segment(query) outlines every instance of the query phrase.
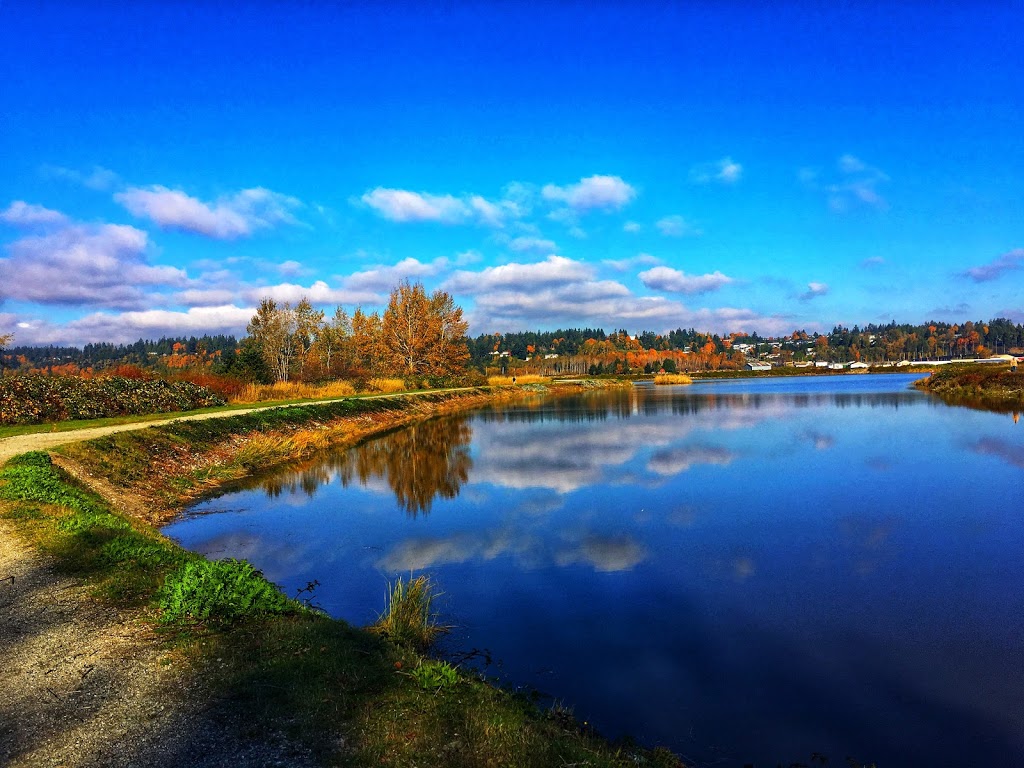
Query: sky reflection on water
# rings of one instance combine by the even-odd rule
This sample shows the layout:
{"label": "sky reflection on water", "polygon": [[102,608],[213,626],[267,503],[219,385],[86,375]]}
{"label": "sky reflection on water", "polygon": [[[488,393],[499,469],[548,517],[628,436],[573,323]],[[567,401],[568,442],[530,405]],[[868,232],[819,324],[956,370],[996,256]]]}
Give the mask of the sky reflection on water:
{"label": "sky reflection on water", "polygon": [[679,388],[645,388],[502,406],[421,424],[304,467],[285,470],[202,505],[166,531],[186,546],[213,556],[248,558],[291,594],[314,578],[321,583],[315,598],[328,612],[358,624],[370,622],[382,606],[385,581],[399,574],[428,569],[441,583],[454,633],[446,643],[451,652],[485,648],[497,662],[486,672],[550,694],[611,735],[630,733],[646,743],[665,743],[700,764],[789,763],[822,751],[839,764],[847,755],[885,765],[1014,764],[1024,760],[1024,597],[1024,531],[1017,502],[1024,479],[1024,430],[1007,416],[951,407],[906,388],[912,377],[890,375],[714,382]]}

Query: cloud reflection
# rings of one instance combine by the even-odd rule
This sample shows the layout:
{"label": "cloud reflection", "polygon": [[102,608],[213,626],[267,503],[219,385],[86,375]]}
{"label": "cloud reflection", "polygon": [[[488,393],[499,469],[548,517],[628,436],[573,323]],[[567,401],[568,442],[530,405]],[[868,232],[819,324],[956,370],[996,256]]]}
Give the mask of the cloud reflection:
{"label": "cloud reflection", "polygon": [[647,557],[647,549],[631,536],[610,536],[588,534],[555,549],[546,537],[541,537],[526,531],[506,528],[494,532],[461,533],[446,537],[425,537],[411,538],[400,542],[378,561],[377,566],[386,573],[397,573],[421,571],[446,565],[488,561],[504,556],[512,557],[522,568],[535,569],[554,565],[563,567],[579,564],[588,565],[598,572],[629,571]]}
{"label": "cloud reflection", "polygon": [[993,437],[986,437],[980,439],[970,447],[975,453],[998,457],[1008,464],[1024,470],[1024,446]]}

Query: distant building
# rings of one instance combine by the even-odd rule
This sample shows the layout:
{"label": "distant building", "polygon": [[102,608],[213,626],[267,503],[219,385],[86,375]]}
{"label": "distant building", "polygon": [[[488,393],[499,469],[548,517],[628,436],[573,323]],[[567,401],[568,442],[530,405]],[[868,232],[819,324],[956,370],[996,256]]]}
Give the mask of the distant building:
{"label": "distant building", "polygon": [[747,362],[745,365],[745,370],[752,371],[770,371],[772,368],[771,364],[767,363],[759,362]]}

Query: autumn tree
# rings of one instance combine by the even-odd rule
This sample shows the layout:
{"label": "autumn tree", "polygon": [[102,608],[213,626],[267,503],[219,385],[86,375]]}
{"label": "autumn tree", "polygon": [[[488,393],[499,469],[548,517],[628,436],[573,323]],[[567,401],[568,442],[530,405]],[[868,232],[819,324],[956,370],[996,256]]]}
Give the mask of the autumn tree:
{"label": "autumn tree", "polygon": [[377,373],[381,369],[380,352],[382,345],[382,336],[381,317],[376,313],[367,314],[358,306],[351,317],[351,351],[353,362],[353,367],[357,375],[365,376]]}
{"label": "autumn tree", "polygon": [[468,325],[462,318],[462,309],[456,306],[448,293],[439,290],[428,296],[422,284],[404,281],[393,290],[381,323],[382,353],[389,368],[403,376],[446,376],[463,369],[469,357],[465,336]]}
{"label": "autumn tree", "polygon": [[7,346],[12,342],[14,337],[12,333],[7,334],[0,334],[0,372],[1,374],[5,366],[5,355]]}
{"label": "autumn tree", "polygon": [[288,381],[297,347],[296,331],[297,323],[295,311],[287,302],[279,307],[272,298],[264,298],[247,327],[247,332],[254,341],[265,363],[270,370],[275,381]]}

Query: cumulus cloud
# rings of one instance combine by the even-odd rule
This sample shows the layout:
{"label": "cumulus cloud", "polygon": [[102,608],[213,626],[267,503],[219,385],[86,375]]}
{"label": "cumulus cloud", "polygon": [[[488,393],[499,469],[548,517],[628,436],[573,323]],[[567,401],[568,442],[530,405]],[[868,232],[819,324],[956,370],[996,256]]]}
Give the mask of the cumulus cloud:
{"label": "cumulus cloud", "polygon": [[297,199],[260,187],[243,190],[233,195],[220,198],[215,203],[206,203],[179,190],[172,190],[159,184],[148,187],[132,187],[114,195],[114,199],[135,216],[149,219],[163,229],[184,231],[218,239],[233,239],[250,236],[257,230],[269,228],[282,224],[297,224],[292,212],[303,204]]}
{"label": "cumulus cloud", "polygon": [[629,233],[637,233],[643,230],[642,225],[635,221],[627,221],[623,226],[623,231]]}
{"label": "cumulus cloud", "polygon": [[690,174],[690,178],[693,183],[704,184],[715,182],[723,184],[733,184],[739,181],[742,175],[742,165],[734,161],[729,157],[725,157],[717,161],[709,163],[705,163],[692,167]]}
{"label": "cumulus cloud", "polygon": [[702,234],[701,230],[689,223],[681,215],[669,215],[657,221],[655,225],[662,235],[671,237],[698,236]]}
{"label": "cumulus cloud", "polygon": [[145,255],[148,244],[148,234],[131,226],[113,225],[72,225],[42,236],[21,238],[8,246],[10,258],[0,259],[0,297],[56,305],[88,305],[118,309],[138,309],[146,304],[143,287],[161,286],[184,287],[188,281],[185,271],[173,267],[149,265]]}
{"label": "cumulus cloud", "polygon": [[0,211],[0,220],[11,225],[21,227],[33,227],[43,225],[52,225],[65,223],[68,219],[63,213],[37,205],[30,204],[19,200],[11,203],[5,211]]}
{"label": "cumulus cloud", "polygon": [[347,289],[377,292],[388,292],[404,279],[415,279],[435,276],[447,269],[449,265],[448,259],[442,257],[425,264],[411,257],[389,266],[380,266],[367,270],[354,273],[345,280],[345,285]]}
{"label": "cumulus cloud", "polygon": [[826,295],[830,291],[829,287],[826,283],[818,282],[808,282],[807,291],[799,295],[799,299],[803,301],[807,301],[817,297]]}
{"label": "cumulus cloud", "polygon": [[527,264],[513,263],[486,268],[478,272],[461,270],[453,274],[446,284],[446,290],[472,294],[497,290],[511,290],[516,291],[588,280],[592,278],[594,273],[593,268],[586,264],[556,255],[551,255],[545,261]]}
{"label": "cumulus cloud", "polygon": [[701,275],[688,275],[681,271],[663,266],[658,266],[640,273],[638,277],[646,287],[655,290],[692,295],[712,292],[734,282],[733,278],[728,277],[719,271],[713,273]]}
{"label": "cumulus cloud", "polygon": [[618,176],[596,175],[579,180],[581,182],[562,187],[552,184],[545,185],[540,192],[545,200],[564,203],[575,211],[582,212],[593,209],[618,210],[631,202],[636,195],[636,191],[633,187]]}
{"label": "cumulus cloud", "polygon": [[1024,249],[1018,248],[1003,254],[987,264],[967,269],[963,275],[975,282],[985,282],[994,281],[1006,273],[1024,268]]}

